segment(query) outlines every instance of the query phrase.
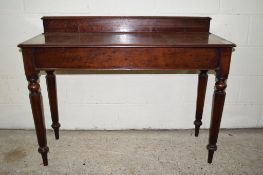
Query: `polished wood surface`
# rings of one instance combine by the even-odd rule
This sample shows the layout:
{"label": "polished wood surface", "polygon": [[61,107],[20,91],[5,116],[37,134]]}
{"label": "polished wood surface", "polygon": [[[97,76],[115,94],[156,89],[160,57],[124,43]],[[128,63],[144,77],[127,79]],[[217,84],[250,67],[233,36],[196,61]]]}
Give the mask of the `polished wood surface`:
{"label": "polished wood surface", "polygon": [[195,136],[197,137],[199,135],[199,131],[200,127],[202,124],[202,119],[204,104],[206,91],[208,76],[207,74],[208,70],[201,70],[199,74],[198,81],[197,97],[196,106],[196,120],[194,121],[195,127]]}
{"label": "polished wood surface", "polygon": [[224,104],[226,84],[229,72],[232,49],[236,45],[228,41],[209,32],[210,22],[211,18],[207,17],[93,17],[67,17],[43,17],[44,33],[26,41],[18,45],[22,49],[25,72],[29,85],[31,106],[36,130],[39,147],[39,152],[41,153],[44,165],[48,165],[47,154],[48,150],[41,92],[38,80],[40,71],[44,71],[47,73],[46,77],[52,122],[52,127],[55,133],[55,138],[59,139],[59,124],[55,70],[109,70],[113,71],[118,70],[122,70],[128,73],[132,70],[200,70],[198,82],[196,111],[195,122],[195,136],[198,136],[200,127],[202,123],[202,119],[207,80],[207,70],[213,70],[216,74],[216,79],[210,128],[209,133],[209,142],[207,146],[208,152],[208,163],[212,162],[214,153],[217,149],[217,141]]}
{"label": "polished wood surface", "polygon": [[208,153],[208,163],[212,163],[213,155],[215,150],[216,151],[217,149],[217,145],[216,145],[218,137],[220,126],[223,111],[225,98],[226,94],[225,90],[227,86],[226,82],[228,77],[230,65],[232,48],[223,48],[220,53],[220,57],[218,65],[218,68],[214,71],[216,71],[216,80],[213,97],[212,110],[212,114],[210,123],[209,136],[209,144],[207,145]]}
{"label": "polished wood surface", "polygon": [[154,48],[156,49],[148,48],[75,48],[34,48],[35,60],[35,68],[39,70],[51,69],[55,68],[60,69],[73,69],[112,70],[155,70],[196,69],[212,69],[216,68],[216,61],[218,57],[218,49],[214,48]]}
{"label": "polished wood surface", "polygon": [[55,134],[55,138],[58,139],[59,139],[59,128],[60,126],[58,112],[57,92],[56,85],[56,77],[54,73],[54,71],[46,71],[47,75],[46,76],[46,81],[48,94],[50,107],[51,116],[52,120],[52,124],[51,126],[54,130]]}
{"label": "polished wood surface", "polygon": [[101,33],[47,33],[41,34],[19,45],[21,47],[59,47],[123,47],[167,47],[229,47],[233,47],[234,44],[213,34],[204,32],[145,32],[135,33],[107,32]]}
{"label": "polished wood surface", "polygon": [[207,17],[171,17],[141,16],[107,16],[88,16],[63,16],[55,17],[49,16],[51,17],[43,17],[44,33],[53,32],[81,33],[94,32],[92,33],[101,32],[161,32],[165,32],[169,31],[178,32],[209,32],[210,22],[211,18]]}

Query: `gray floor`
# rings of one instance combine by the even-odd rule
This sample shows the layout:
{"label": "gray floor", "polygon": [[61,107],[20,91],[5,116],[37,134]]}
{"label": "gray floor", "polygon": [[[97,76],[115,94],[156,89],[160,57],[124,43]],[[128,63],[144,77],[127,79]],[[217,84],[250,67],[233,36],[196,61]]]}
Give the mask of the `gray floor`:
{"label": "gray floor", "polygon": [[49,158],[49,167],[42,166],[40,156],[37,152],[37,145],[35,131],[13,130],[0,130],[0,175],[27,174],[49,174],[53,175],[57,174],[70,175],[82,174],[99,175],[109,174],[120,175],[138,175],[142,174],[157,175],[192,174],[196,175],[200,174],[215,175],[241,174],[258,175],[263,175],[263,129],[244,129],[240,130],[221,130],[218,144],[219,148],[214,157],[214,163],[210,165],[206,163],[207,155],[206,146],[208,138],[208,130],[202,130],[198,139],[193,136],[193,130],[153,131],[62,131],[60,140],[56,142],[52,131],[48,131],[48,146],[50,147]]}

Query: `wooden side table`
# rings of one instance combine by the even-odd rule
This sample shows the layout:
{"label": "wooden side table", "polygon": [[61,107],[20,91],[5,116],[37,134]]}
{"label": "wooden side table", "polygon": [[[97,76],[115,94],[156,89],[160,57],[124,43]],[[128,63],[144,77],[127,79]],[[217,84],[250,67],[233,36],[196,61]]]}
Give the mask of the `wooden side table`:
{"label": "wooden side table", "polygon": [[209,133],[209,142],[207,146],[208,152],[208,163],[212,162],[214,151],[218,150],[216,146],[224,104],[225,98],[226,81],[228,77],[232,50],[234,44],[213,34],[209,33],[210,18],[206,17],[93,17],[82,16],[69,17],[58,17],[43,17],[44,33],[37,36],[18,45],[22,49],[25,72],[28,83],[29,94],[39,147],[38,151],[42,156],[44,166],[48,164],[47,154],[49,150],[47,144],[42,99],[39,82],[39,72],[44,71],[47,73],[46,78],[52,121],[52,127],[55,133],[55,138],[59,140],[59,130],[60,126],[58,114],[56,83],[56,78],[54,72],[57,70],[67,70],[71,69],[76,70],[123,70],[128,73],[132,70],[200,70],[198,85],[195,126],[195,136],[199,135],[199,129],[202,124],[202,117],[207,81],[207,70],[215,70],[216,78],[213,101],[211,123]]}

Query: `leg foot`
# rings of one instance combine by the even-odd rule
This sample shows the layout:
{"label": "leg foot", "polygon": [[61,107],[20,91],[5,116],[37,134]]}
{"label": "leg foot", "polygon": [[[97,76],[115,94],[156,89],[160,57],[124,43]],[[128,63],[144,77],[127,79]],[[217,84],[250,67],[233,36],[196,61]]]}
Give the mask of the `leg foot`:
{"label": "leg foot", "polygon": [[208,153],[208,163],[210,163],[211,164],[213,159],[214,151],[218,150],[217,149],[217,146],[215,145],[207,145]]}
{"label": "leg foot", "polygon": [[41,154],[43,162],[43,165],[46,166],[48,165],[48,157],[47,156],[49,149],[46,145],[46,147],[39,147],[38,152]]}
{"label": "leg foot", "polygon": [[53,123],[51,126],[53,129],[55,133],[55,137],[58,141],[59,137],[59,133],[60,123]]}
{"label": "leg foot", "polygon": [[202,121],[198,121],[196,120],[194,121],[195,129],[195,137],[198,137],[200,128],[201,124],[202,126]]}

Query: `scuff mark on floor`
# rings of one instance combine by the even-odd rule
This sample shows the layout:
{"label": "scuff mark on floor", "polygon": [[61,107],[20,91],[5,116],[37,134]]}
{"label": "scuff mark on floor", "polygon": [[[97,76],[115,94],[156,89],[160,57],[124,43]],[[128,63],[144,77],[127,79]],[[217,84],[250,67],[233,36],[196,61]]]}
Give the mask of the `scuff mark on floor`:
{"label": "scuff mark on floor", "polygon": [[24,148],[19,147],[17,148],[16,148],[4,154],[4,161],[6,161],[8,163],[16,162],[21,160],[25,157],[26,157],[27,154]]}

